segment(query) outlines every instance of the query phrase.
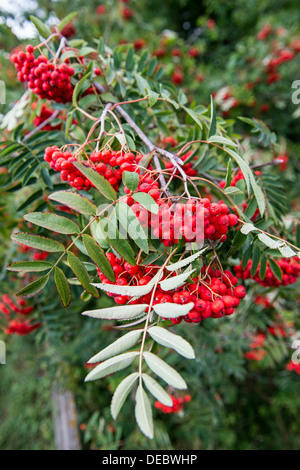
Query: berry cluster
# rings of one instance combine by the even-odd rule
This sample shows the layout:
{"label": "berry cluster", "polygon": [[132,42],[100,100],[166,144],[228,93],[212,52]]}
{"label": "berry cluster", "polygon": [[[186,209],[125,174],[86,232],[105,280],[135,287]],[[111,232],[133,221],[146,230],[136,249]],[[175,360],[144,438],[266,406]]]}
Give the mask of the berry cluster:
{"label": "berry cluster", "polygon": [[33,46],[29,45],[25,48],[27,52],[22,51],[17,54],[14,54],[11,58],[15,65],[15,67],[18,72],[17,77],[20,82],[27,82],[30,89],[42,99],[47,99],[55,101],[59,103],[65,103],[72,100],[73,88],[70,78],[74,73],[74,69],[66,64],[64,63],[57,65],[49,61],[46,56],[40,55],[35,59]]}
{"label": "berry cluster", "polygon": [[[234,313],[234,309],[239,305],[241,299],[245,297],[246,293],[244,286],[237,286],[238,279],[229,271],[224,271],[223,274],[218,270],[202,267],[200,277],[193,278],[192,283],[166,293],[159,286],[156,288],[153,305],[164,303],[186,304],[191,302],[195,303],[192,309],[185,317],[171,318],[172,324],[177,324],[184,320],[188,323],[198,323],[206,317],[219,318],[225,315],[229,316]],[[115,285],[125,286],[130,284],[132,286],[140,286],[147,285],[153,278],[160,266],[150,265],[146,266],[140,265],[133,266],[124,260],[117,257],[112,253],[107,253],[107,257],[116,276]],[[117,304],[137,304],[144,303],[149,304],[152,296],[152,291],[150,293],[134,300],[127,296],[123,295],[107,294],[113,298]],[[104,283],[112,284],[99,269],[98,270],[100,280]]]}
{"label": "berry cluster", "polygon": [[172,413],[179,413],[183,408],[184,404],[191,401],[191,396],[187,394],[188,395],[186,395],[182,397],[175,397],[174,395],[170,395],[171,398],[173,403],[172,406],[167,406],[158,401],[157,400],[154,404],[155,408],[160,409],[163,413],[167,414]]}
{"label": "berry cluster", "polygon": [[286,369],[290,371],[292,371],[292,370],[298,374],[300,375],[300,363],[298,364],[295,363],[291,361],[286,365]]}
{"label": "berry cluster", "polygon": [[[264,332],[260,332],[255,335],[250,336],[251,340],[249,344],[250,350],[243,355],[249,360],[254,361],[261,361],[267,354],[267,350],[265,349],[266,345],[267,337]],[[293,324],[289,323],[285,323],[281,322],[276,322],[272,325],[267,328],[269,334],[275,337],[280,337],[285,338],[291,335],[293,331]]]}
{"label": "berry cluster", "polygon": [[[37,127],[45,121],[52,115],[54,111],[46,106],[45,104],[42,104],[41,110],[39,115],[34,117],[33,124],[36,128]],[[51,125],[51,123],[49,123],[44,126],[41,130],[46,131],[60,130],[62,127],[62,123],[58,124],[55,126]],[[32,109],[36,109],[37,103],[32,104]]]}
{"label": "berry cluster", "polygon": [[[113,151],[105,150],[104,151],[90,153],[89,161],[84,163],[95,169],[98,173],[105,177],[110,184],[117,190],[122,179],[123,171],[139,171],[136,164],[142,157],[140,154],[136,156],[132,153],[115,152]],[[61,177],[63,181],[68,181],[71,186],[79,190],[85,190],[87,191],[94,185],[72,164],[78,160],[70,151],[61,152],[57,146],[52,146],[45,149],[44,159],[47,161],[52,169],[61,173]]]}
{"label": "berry cluster", "polygon": [[268,262],[267,265],[266,274],[264,278],[265,279],[261,279],[259,274],[260,266],[258,268],[254,276],[252,278],[251,273],[252,261],[250,260],[247,265],[245,269],[243,269],[241,264],[234,267],[235,272],[237,277],[245,280],[250,278],[255,280],[255,281],[263,286],[268,287],[274,287],[285,286],[289,284],[295,283],[299,277],[300,273],[300,263],[298,258],[294,258],[284,259],[286,258],[277,260],[277,264],[278,264],[282,272],[282,280],[277,279],[273,273]]}
{"label": "berry cluster", "polygon": [[[34,307],[29,305],[27,301],[23,299],[17,299],[16,303],[12,300],[8,294],[4,294],[0,303],[0,312],[5,315],[6,319],[8,323],[7,327],[2,328],[6,334],[10,334],[27,335],[32,331],[40,327],[42,325],[39,323],[32,324],[31,320],[25,319],[24,316],[26,317],[34,311]],[[17,315],[15,319],[11,317],[13,313]],[[18,316],[21,315],[21,317]]]}
{"label": "berry cluster", "polygon": [[160,198],[160,194],[158,188],[160,186],[151,179],[153,178],[145,177],[139,186],[138,191],[145,192],[152,196],[159,207],[158,214],[151,214],[131,197],[131,192],[125,186],[125,192],[129,195],[126,200],[127,204],[131,207],[142,225],[152,230],[155,237],[160,239],[167,246],[173,246],[181,237],[186,242],[202,242],[206,239],[215,241],[226,242],[228,229],[236,225],[238,221],[236,214],[230,214],[228,206],[222,201],[213,204],[208,198],[190,199],[185,203],[173,203]]}

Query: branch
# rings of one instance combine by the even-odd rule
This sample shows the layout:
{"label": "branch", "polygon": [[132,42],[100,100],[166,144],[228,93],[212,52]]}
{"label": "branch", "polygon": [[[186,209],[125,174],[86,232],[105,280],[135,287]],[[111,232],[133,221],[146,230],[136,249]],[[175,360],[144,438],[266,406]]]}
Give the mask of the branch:
{"label": "branch", "polygon": [[49,123],[57,117],[60,111],[61,110],[55,110],[52,115],[40,124],[33,130],[24,137],[23,142],[27,141],[28,139],[34,135],[40,130],[42,129]]}

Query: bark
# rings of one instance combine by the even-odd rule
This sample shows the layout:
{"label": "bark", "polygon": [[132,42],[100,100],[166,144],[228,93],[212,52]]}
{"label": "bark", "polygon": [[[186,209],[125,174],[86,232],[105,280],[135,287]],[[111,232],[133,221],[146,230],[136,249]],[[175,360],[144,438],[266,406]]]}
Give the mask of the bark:
{"label": "bark", "polygon": [[57,450],[81,450],[81,446],[79,437],[77,416],[77,412],[73,393],[67,390],[60,389],[56,384],[52,386],[51,392],[53,408],[53,418],[55,442]]}

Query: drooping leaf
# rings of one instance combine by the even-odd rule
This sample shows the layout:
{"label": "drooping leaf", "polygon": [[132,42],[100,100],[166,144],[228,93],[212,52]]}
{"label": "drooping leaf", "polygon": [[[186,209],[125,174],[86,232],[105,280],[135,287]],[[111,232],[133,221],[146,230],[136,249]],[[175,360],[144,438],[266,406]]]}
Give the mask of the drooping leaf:
{"label": "drooping leaf", "polygon": [[18,262],[12,263],[5,268],[10,271],[23,272],[38,272],[47,270],[51,269],[52,265],[51,263],[44,261],[22,261]]}
{"label": "drooping leaf", "polygon": [[271,270],[276,278],[280,281],[282,280],[282,276],[283,274],[281,269],[279,265],[273,259],[269,259],[269,265]]}
{"label": "drooping leaf", "polygon": [[100,193],[104,195],[106,198],[114,201],[117,197],[116,192],[110,183],[100,174],[95,170],[82,162],[74,162],[73,164],[86,178],[90,180],[93,185],[98,189]]}
{"label": "drooping leaf", "polygon": [[180,389],[186,389],[187,387],[186,383],[177,371],[155,355],[149,352],[144,352],[143,355],[147,364],[151,370],[155,373],[167,383],[175,388]]}
{"label": "drooping leaf", "polygon": [[125,378],[118,386],[112,398],[111,405],[111,414],[114,420],[115,419],[116,419],[127,397],[134,385],[139,376],[139,375],[136,371]]}
{"label": "drooping leaf", "polygon": [[135,191],[137,188],[139,184],[139,174],[135,172],[124,171],[122,177],[123,182],[131,191]]}
{"label": "drooping leaf", "polygon": [[97,212],[97,207],[86,197],[74,192],[70,191],[57,191],[49,196],[49,200],[50,199],[66,206],[81,214],[95,216]]}
{"label": "drooping leaf", "polygon": [[103,250],[97,242],[89,235],[83,234],[82,239],[83,237],[83,242],[86,250],[89,256],[100,270],[111,282],[115,282],[115,275],[111,265],[105,255]]}
{"label": "drooping leaf", "polygon": [[136,393],[136,398],[135,415],[137,423],[140,429],[145,435],[151,439],[153,439],[154,432],[153,427],[153,423],[152,412],[150,402],[147,395],[140,384]]}
{"label": "drooping leaf", "polygon": [[88,363],[96,363],[107,359],[113,356],[120,354],[136,345],[142,334],[144,330],[134,330],[124,335],[111,344],[88,360]]}
{"label": "drooping leaf", "polygon": [[66,307],[70,304],[71,300],[71,293],[69,285],[66,277],[64,273],[59,267],[55,267],[55,283],[62,303],[64,307]]}
{"label": "drooping leaf", "polygon": [[134,252],[127,240],[124,238],[122,236],[114,223],[109,220],[105,219],[101,219],[100,224],[101,229],[103,234],[108,242],[117,253],[128,262],[135,267],[136,263]]}
{"label": "drooping leaf", "polygon": [[155,398],[166,406],[172,407],[173,403],[171,398],[168,394],[161,386],[157,381],[147,374],[143,372],[142,377],[142,378],[146,386],[149,391]]}
{"label": "drooping leaf", "polygon": [[148,306],[147,304],[139,304],[135,305],[130,305],[118,306],[100,309],[86,311],[81,314],[99,319],[120,320],[130,320],[138,317],[143,314]]}
{"label": "drooping leaf", "polygon": [[91,294],[95,297],[99,297],[99,294],[96,288],[92,285],[91,284],[91,280],[87,271],[85,267],[79,258],[72,253],[68,251],[68,262],[70,267],[77,278],[78,280],[85,289],[85,290]]}
{"label": "drooping leaf", "polygon": [[49,279],[49,275],[45,275],[29,284],[16,293],[16,296],[31,297],[43,290],[43,289],[46,285]]}
{"label": "drooping leaf", "polygon": [[193,270],[188,270],[188,271],[174,277],[171,277],[167,279],[160,282],[160,286],[162,290],[167,291],[175,289],[182,286],[195,270],[196,269],[191,269]]}
{"label": "drooping leaf", "polygon": [[32,15],[29,18],[36,28],[42,37],[47,38],[51,35],[51,31],[45,24],[45,23],[38,18]]}
{"label": "drooping leaf", "polygon": [[166,302],[168,303],[163,303],[154,305],[153,308],[156,313],[160,316],[164,318],[174,318],[187,315],[192,309],[194,305],[193,301],[183,305],[179,304],[170,303]]}
{"label": "drooping leaf", "polygon": [[209,138],[212,138],[210,137],[215,136],[217,127],[216,124],[216,113],[214,104],[212,96],[210,97],[211,111],[211,116],[209,132]]}
{"label": "drooping leaf", "polygon": [[25,220],[41,227],[43,227],[49,230],[63,234],[72,234],[79,233],[80,230],[77,224],[71,220],[67,218],[53,213],[41,212],[33,212],[25,215],[24,218]]}
{"label": "drooping leaf", "polygon": [[54,240],[44,237],[37,235],[24,232],[19,232],[11,235],[11,239],[15,241],[16,243],[27,246],[34,249],[41,250],[47,252],[59,252],[64,251],[64,246],[60,243]]}
{"label": "drooping leaf", "polygon": [[132,195],[133,199],[139,203],[150,212],[156,214],[158,214],[158,206],[154,199],[147,193],[139,192],[136,193]]}
{"label": "drooping leaf", "polygon": [[149,248],[146,234],[143,228],[135,214],[131,208],[131,207],[121,201],[119,201],[116,206],[116,214],[119,221],[121,225],[126,231],[139,248],[146,253],[149,253]]}
{"label": "drooping leaf", "polygon": [[148,329],[149,335],[157,342],[162,345],[170,348],[175,350],[181,355],[189,359],[194,359],[195,355],[194,351],[191,345],[184,339],[180,335],[176,335],[165,329],[157,326],[154,326]]}
{"label": "drooping leaf", "polygon": [[96,380],[106,376],[123,369],[131,365],[134,360],[139,354],[138,352],[128,352],[111,358],[103,362],[97,366],[89,373],[85,379],[86,382]]}
{"label": "drooping leaf", "polygon": [[205,252],[208,248],[207,246],[196,253],[190,256],[168,266],[166,266],[166,269],[169,271],[175,271],[193,262],[194,261]]}

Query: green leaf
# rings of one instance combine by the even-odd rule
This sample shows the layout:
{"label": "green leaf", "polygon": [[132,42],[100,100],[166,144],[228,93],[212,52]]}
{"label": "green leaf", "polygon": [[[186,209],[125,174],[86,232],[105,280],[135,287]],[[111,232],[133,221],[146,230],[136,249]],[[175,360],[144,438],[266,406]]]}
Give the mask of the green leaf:
{"label": "green leaf", "polygon": [[46,275],[34,281],[16,293],[16,296],[31,297],[43,290],[43,289],[46,285],[49,279],[49,275]]}
{"label": "green leaf", "polygon": [[78,53],[79,56],[86,56],[90,54],[94,54],[98,52],[97,51],[96,49],[89,47],[85,46],[81,48]]}
{"label": "green leaf", "polygon": [[154,199],[148,194],[143,192],[138,192],[132,195],[133,199],[139,203],[150,212],[156,214],[158,214],[159,207],[158,206]]}
{"label": "green leaf", "polygon": [[86,215],[90,215],[95,216],[97,212],[97,207],[86,197],[74,192],[70,191],[57,191],[49,196],[49,199],[53,200],[70,208],[79,213]]}
{"label": "green leaf", "polygon": [[115,275],[111,265],[105,255],[103,250],[100,246],[90,235],[84,234],[82,236],[84,245],[89,256],[96,265],[101,271],[111,282],[115,282]]}
{"label": "green leaf", "polygon": [[256,273],[259,265],[261,254],[260,249],[258,245],[254,245],[253,252],[252,260],[251,273],[252,278]]}
{"label": "green leaf", "polygon": [[236,187],[228,186],[228,187],[224,189],[224,193],[231,196],[240,195],[244,193],[240,190],[240,189]]}
{"label": "green leaf", "polygon": [[187,97],[183,91],[181,89],[179,92],[178,98],[178,102],[182,105],[184,106],[188,101]]}
{"label": "green leaf", "polygon": [[100,224],[102,232],[106,239],[115,251],[129,263],[134,266],[136,265],[135,255],[133,250],[127,240],[122,237],[119,232],[115,225],[109,220],[105,219],[101,219]]}
{"label": "green leaf", "polygon": [[92,72],[90,71],[81,78],[77,83],[74,89],[72,97],[72,103],[75,108],[77,107],[77,99],[81,92],[83,88],[83,85],[86,84],[86,81],[91,74]]}
{"label": "green leaf", "polygon": [[174,318],[187,315],[192,309],[194,307],[194,303],[192,302],[183,305],[179,304],[170,303],[166,302],[167,303],[157,304],[153,306],[154,311],[160,316],[164,318]]}
{"label": "green leaf", "polygon": [[285,243],[282,241],[278,241],[268,236],[267,234],[263,233],[259,233],[258,236],[259,240],[264,244],[270,248],[273,249],[277,249]]}
{"label": "green leaf", "polygon": [[145,313],[145,309],[149,306],[146,304],[139,304],[135,305],[130,305],[118,306],[106,308],[95,310],[86,311],[81,314],[94,318],[100,319],[119,320],[130,320],[138,317]]}
{"label": "green leaf", "polygon": [[71,13],[65,16],[58,25],[57,27],[60,32],[64,27],[67,24],[75,18],[78,14],[78,12],[71,12]]}
{"label": "green leaf", "polygon": [[162,360],[155,355],[149,352],[144,352],[143,355],[147,364],[151,370],[155,373],[167,383],[175,388],[180,389],[186,389],[187,387],[185,382],[178,372]]}
{"label": "green leaf", "polygon": [[211,95],[210,99],[211,109],[211,119],[209,131],[209,138],[213,136],[215,136],[217,128],[216,123],[216,114],[213,99]]}
{"label": "green leaf", "polygon": [[45,24],[45,23],[33,15],[29,16],[29,17],[31,21],[34,25],[42,37],[47,38],[51,35],[51,31]]}
{"label": "green leaf", "polygon": [[173,403],[171,398],[168,394],[161,386],[157,381],[147,374],[143,372],[142,377],[142,378],[146,386],[149,391],[155,398],[166,406],[172,407]]}
{"label": "green leaf", "polygon": [[6,268],[6,269],[10,271],[21,272],[38,272],[47,270],[51,269],[52,265],[51,263],[44,261],[19,261],[21,262],[17,262],[9,264]]}
{"label": "green leaf", "polygon": [[169,271],[174,271],[179,269],[193,262],[194,261],[209,248],[207,246],[196,253],[178,262],[172,264],[168,266],[166,266],[166,269]]}
{"label": "green leaf", "polygon": [[244,224],[241,228],[241,230],[240,230],[242,234],[247,235],[249,235],[247,234],[253,231],[256,231],[257,230],[255,226],[251,223],[248,223]]}
{"label": "green leaf", "polygon": [[266,274],[267,266],[267,259],[264,254],[262,254],[261,259],[260,265],[259,276],[261,280],[264,280]]}
{"label": "green leaf", "polygon": [[157,326],[154,326],[148,329],[149,334],[155,341],[164,346],[173,349],[181,355],[189,359],[195,359],[195,353],[191,345],[184,339],[180,335],[176,335],[165,329]]}
{"label": "green leaf", "polygon": [[134,66],[134,50],[133,46],[130,46],[128,50],[128,52],[126,58],[125,65],[125,69],[129,71],[133,70]]}
{"label": "green leaf", "polygon": [[140,384],[136,393],[136,398],[135,415],[137,423],[140,429],[145,435],[151,439],[153,439],[154,434],[152,412],[150,402],[147,395]]}
{"label": "green leaf", "polygon": [[162,290],[167,291],[175,289],[185,284],[187,279],[188,279],[195,270],[196,269],[192,269],[185,272],[179,275],[172,277],[169,278],[160,282],[160,286]]}
{"label": "green leaf", "polygon": [[212,135],[208,138],[208,142],[211,143],[220,143],[229,146],[238,147],[238,145],[231,140],[222,136],[216,135]]}
{"label": "green leaf", "polygon": [[95,297],[99,297],[99,296],[98,292],[95,287],[90,284],[90,278],[88,273],[85,267],[79,258],[76,257],[73,253],[69,252],[68,253],[68,262],[70,267],[77,278],[78,280],[85,289],[85,290],[91,294]]}
{"label": "green leaf", "polygon": [[87,178],[91,181],[91,182],[99,191],[102,194],[108,199],[115,201],[117,197],[116,193],[113,187],[105,178],[92,168],[81,162],[73,162],[73,165]]}
{"label": "green leaf", "polygon": [[282,280],[282,276],[283,274],[281,269],[277,263],[272,259],[269,259],[269,265],[271,270],[276,278],[280,281]]}
{"label": "green leaf", "polygon": [[138,372],[134,372],[124,379],[118,386],[112,398],[111,405],[111,414],[114,420],[115,419],[116,419],[128,395],[133,387],[134,383],[135,383],[139,376]]}
{"label": "green leaf", "polygon": [[106,376],[123,369],[131,365],[134,360],[139,354],[139,352],[129,352],[114,357],[107,360],[103,362],[97,366],[89,373],[85,379],[86,382],[96,380]]}
{"label": "green leaf", "polygon": [[19,244],[28,246],[28,247],[48,252],[60,252],[65,250],[64,246],[60,243],[54,240],[44,237],[33,234],[31,234],[24,232],[18,232],[10,236],[12,240]]}
{"label": "green leaf", "polygon": [[56,267],[55,268],[55,283],[61,300],[64,307],[66,307],[70,304],[71,300],[71,293],[69,285],[67,281],[67,279],[64,273],[60,268]]}
{"label": "green leaf", "polygon": [[232,160],[229,159],[227,167],[226,181],[225,186],[226,189],[229,188],[232,180]]}
{"label": "green leaf", "polygon": [[134,241],[140,249],[146,253],[149,253],[149,248],[146,234],[143,228],[135,214],[131,208],[131,207],[121,201],[116,204],[116,214],[121,226],[122,226]]}
{"label": "green leaf", "polygon": [[88,360],[88,363],[96,363],[107,359],[113,356],[120,354],[136,345],[143,331],[142,329],[136,330],[131,331],[115,341],[115,342],[111,344]]}
{"label": "green leaf", "polygon": [[284,244],[284,245],[278,248],[283,257],[287,258],[296,256],[296,254],[288,245]]}
{"label": "green leaf", "polygon": [[41,212],[33,212],[24,216],[25,220],[41,227],[43,227],[49,230],[63,234],[70,234],[79,233],[80,230],[77,224],[71,220],[65,217],[57,215],[53,213]]}
{"label": "green leaf", "polygon": [[131,191],[135,191],[137,188],[139,184],[139,177],[138,173],[134,172],[124,171],[122,177],[123,182]]}

